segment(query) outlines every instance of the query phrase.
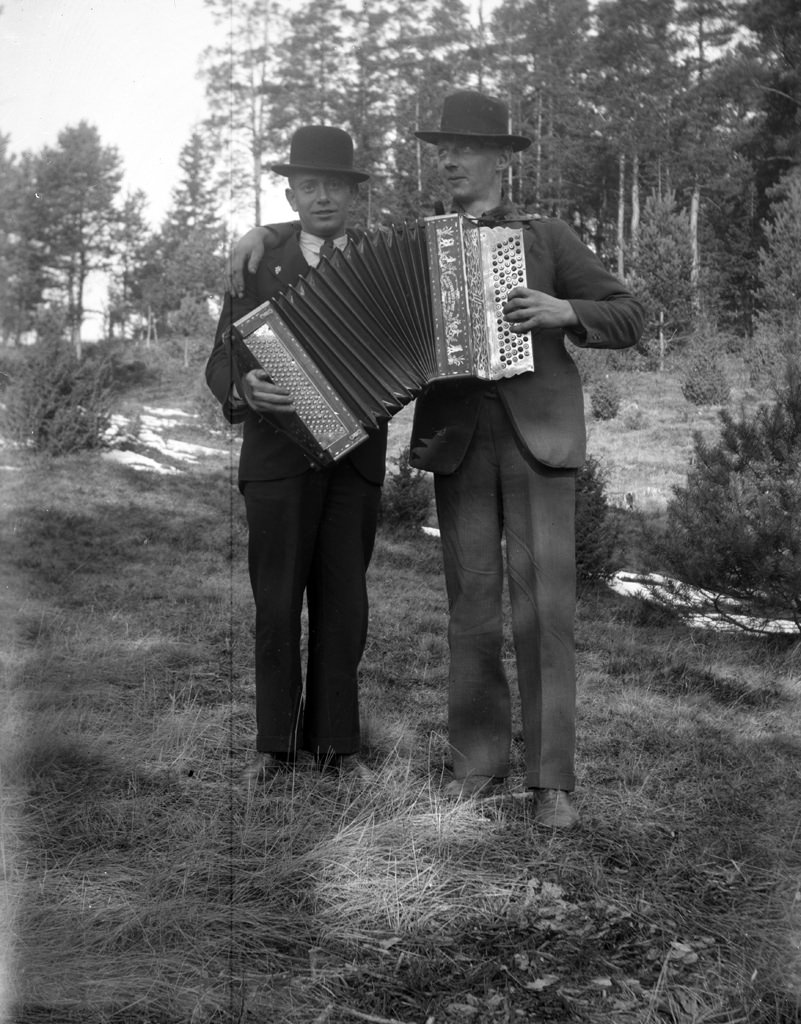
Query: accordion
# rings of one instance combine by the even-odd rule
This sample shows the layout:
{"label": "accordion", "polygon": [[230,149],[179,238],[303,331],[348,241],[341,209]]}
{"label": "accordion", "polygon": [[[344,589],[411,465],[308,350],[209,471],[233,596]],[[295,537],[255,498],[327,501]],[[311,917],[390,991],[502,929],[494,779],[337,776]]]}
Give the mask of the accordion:
{"label": "accordion", "polygon": [[474,226],[458,215],[443,215],[372,232],[323,260],[296,283],[233,324],[226,337],[236,381],[252,369],[263,368],[272,382],[290,391],[295,412],[268,417],[271,424],[292,439],[315,464],[325,465],[342,457],[368,437],[368,431],[394,415],[433,381],[464,377],[496,380],[535,369],[530,334],[515,334],[503,317],[502,307],[511,288],[526,283],[523,235],[521,228]]}

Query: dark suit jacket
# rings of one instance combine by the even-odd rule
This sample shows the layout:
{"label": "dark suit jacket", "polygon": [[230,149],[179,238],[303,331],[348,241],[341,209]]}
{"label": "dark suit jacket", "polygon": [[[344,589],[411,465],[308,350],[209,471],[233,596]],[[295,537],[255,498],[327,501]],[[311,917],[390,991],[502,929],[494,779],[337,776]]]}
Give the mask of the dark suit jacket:
{"label": "dark suit jacket", "polygon": [[[229,358],[222,343],[223,334],[232,323],[295,281],[309,269],[299,246],[300,227],[298,223],[276,226],[285,239],[278,246],[266,252],[255,274],[245,273],[245,296],[239,298],[227,293],[224,298],[213,349],[206,365],[206,380],[211,390],[219,401],[229,422],[243,422],[243,438],[239,466],[239,485],[247,481],[276,479],[302,473],[309,469],[309,462],[300,449],[262,417],[246,406],[231,403],[232,370]],[[347,456],[360,474],[371,483],[381,484],[384,478],[387,430],[385,423],[380,430],[370,432],[369,438]],[[348,231],[352,238],[358,237],[356,232]]]}
{"label": "dark suit jacket", "polygon": [[[582,326],[569,331],[572,342],[588,348],[624,348],[635,344],[643,329],[644,315],[641,305],[605,267],[564,221],[534,221],[525,231],[527,286],[570,301]],[[534,371],[495,382],[521,443],[540,463],[557,468],[577,468],[586,456],[586,437],[581,384],[577,368],[565,348],[563,328],[533,331]],[[433,383],[417,398],[411,443],[411,464],[418,468],[448,475],[459,467],[473,435],[485,383],[474,380]]]}

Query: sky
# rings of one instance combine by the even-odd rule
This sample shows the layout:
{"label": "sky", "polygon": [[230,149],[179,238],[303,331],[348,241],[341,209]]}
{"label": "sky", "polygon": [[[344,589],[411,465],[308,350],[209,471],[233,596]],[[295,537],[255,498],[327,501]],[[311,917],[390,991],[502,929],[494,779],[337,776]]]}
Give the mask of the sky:
{"label": "sky", "polygon": [[[103,145],[117,147],[125,173],[123,188],[132,191],[140,188],[148,197],[147,215],[153,229],[159,226],[170,204],[171,194],[179,179],[178,156],[193,130],[206,114],[202,81],[197,76],[202,50],[223,40],[225,29],[217,26],[202,0],[0,0],[0,133],[10,136],[10,149],[14,154],[56,145],[59,132],[84,120],[97,127]],[[265,176],[262,208],[263,220],[284,220],[289,213],[282,181]],[[496,0],[470,0],[474,15],[481,1],[486,17]],[[249,222],[231,224],[234,231],[247,229]]]}
{"label": "sky", "polygon": [[[206,114],[202,83],[196,78],[201,51],[223,37],[201,0],[0,0],[0,133],[9,136],[13,154],[56,145],[60,130],[85,120],[97,127],[103,145],[117,147],[125,173],[124,189],[144,191],[149,201],[147,213],[153,227],[158,226],[170,203],[171,192],[179,180],[178,158],[194,127]],[[265,195],[265,217],[284,219],[287,207],[279,184]]]}
{"label": "sky", "polygon": [[[145,212],[152,228],[158,229],[171,203],[171,195],[180,178],[178,162],[180,152],[207,111],[198,71],[203,50],[224,40],[224,27],[217,26],[202,0],[0,0],[0,134],[7,136],[13,155],[57,145],[59,132],[84,120],[97,127],[102,145],[117,148],[124,173],[123,190],[142,190],[149,201]],[[262,222],[286,220],[291,214],[284,195],[285,181],[267,174],[263,177]],[[102,335],[102,285],[90,280],[90,315],[83,331],[87,341]],[[245,212],[228,226],[235,237],[252,226]],[[482,0],[485,13],[494,6],[495,0]],[[481,0],[471,0],[475,9]]]}

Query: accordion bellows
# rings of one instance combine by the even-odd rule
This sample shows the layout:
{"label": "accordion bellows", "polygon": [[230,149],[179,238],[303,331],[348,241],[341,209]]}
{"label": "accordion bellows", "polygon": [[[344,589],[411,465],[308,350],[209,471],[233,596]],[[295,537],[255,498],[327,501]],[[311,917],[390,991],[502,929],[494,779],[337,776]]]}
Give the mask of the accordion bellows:
{"label": "accordion bellows", "polygon": [[368,437],[367,433],[413,400],[427,384],[440,379],[467,377],[495,380],[535,369],[530,334],[515,334],[503,319],[502,306],[510,289],[526,282],[522,229],[474,226],[458,215],[445,215],[370,233],[320,263],[295,284],[236,322],[228,335],[235,378],[259,367],[292,395],[295,413],[272,416],[269,421],[295,441],[314,462],[324,465],[342,457]]}

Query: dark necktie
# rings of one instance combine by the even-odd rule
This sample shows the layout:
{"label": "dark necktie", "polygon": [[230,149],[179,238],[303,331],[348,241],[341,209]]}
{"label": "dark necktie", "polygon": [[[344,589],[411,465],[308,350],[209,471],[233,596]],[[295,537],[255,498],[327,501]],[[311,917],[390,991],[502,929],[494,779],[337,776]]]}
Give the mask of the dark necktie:
{"label": "dark necktie", "polygon": [[325,258],[331,258],[336,248],[332,239],[331,238],[327,238],[322,245],[319,253],[320,259]]}

